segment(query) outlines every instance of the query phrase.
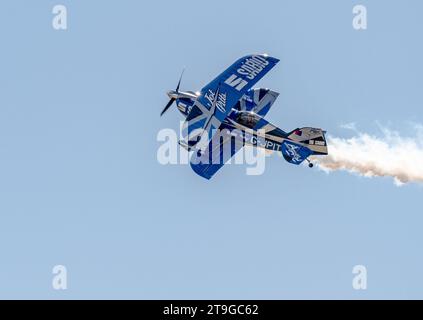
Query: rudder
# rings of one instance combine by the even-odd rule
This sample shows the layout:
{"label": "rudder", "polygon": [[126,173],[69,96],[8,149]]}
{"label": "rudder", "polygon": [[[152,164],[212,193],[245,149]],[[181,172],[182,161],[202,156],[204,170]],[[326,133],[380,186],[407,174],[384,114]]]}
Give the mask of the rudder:
{"label": "rudder", "polygon": [[325,136],[326,131],[318,128],[306,127],[298,128],[289,133],[288,136],[289,139],[295,142],[299,142],[305,145],[316,155],[327,155],[328,153],[327,144]]}

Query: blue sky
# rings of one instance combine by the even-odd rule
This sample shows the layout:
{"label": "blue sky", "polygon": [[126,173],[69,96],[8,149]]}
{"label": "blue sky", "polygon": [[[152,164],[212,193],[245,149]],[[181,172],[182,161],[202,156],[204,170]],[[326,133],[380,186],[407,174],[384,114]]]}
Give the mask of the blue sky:
{"label": "blue sky", "polygon": [[[186,166],[162,166],[157,161],[157,132],[163,128],[178,128],[181,117],[174,108],[161,119],[159,114],[167,99],[165,92],[175,87],[182,67],[187,67],[181,89],[198,90],[239,57],[253,52],[266,52],[282,60],[259,85],[281,93],[266,119],[286,130],[301,126],[323,127],[334,136],[348,137],[352,132],[341,128],[341,124],[355,122],[362,131],[377,135],[379,122],[405,134],[412,134],[410,123],[423,123],[421,82],[423,71],[421,35],[423,3],[416,1],[253,1],[98,1],[16,1],[0,3],[1,66],[0,73],[0,298],[120,298],[139,299],[170,298],[175,299],[230,298],[235,299],[336,298],[341,299],[422,298],[423,278],[421,195],[423,191],[419,184],[396,187],[389,178],[369,179],[341,172],[329,174],[290,165],[277,156],[267,159],[265,174],[247,177],[243,166],[227,166],[211,181],[202,180]],[[68,6],[68,31],[57,31],[52,28],[52,7],[59,3]],[[362,3],[368,8],[368,30],[359,32],[352,28],[352,7]],[[68,272],[68,290],[54,291],[51,284],[53,265],[64,264]],[[356,291],[351,286],[353,265],[364,264],[368,271],[368,290]]]}

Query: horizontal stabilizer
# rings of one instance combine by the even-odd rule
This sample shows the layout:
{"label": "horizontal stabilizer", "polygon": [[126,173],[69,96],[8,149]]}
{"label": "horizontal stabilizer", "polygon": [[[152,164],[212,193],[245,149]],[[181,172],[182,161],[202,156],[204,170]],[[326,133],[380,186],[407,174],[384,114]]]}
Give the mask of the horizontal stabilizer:
{"label": "horizontal stabilizer", "polygon": [[281,146],[281,150],[282,154],[286,161],[290,162],[290,163],[298,165],[300,164],[305,160],[312,154],[313,154],[313,151],[306,147],[287,140],[284,140],[284,141]]}

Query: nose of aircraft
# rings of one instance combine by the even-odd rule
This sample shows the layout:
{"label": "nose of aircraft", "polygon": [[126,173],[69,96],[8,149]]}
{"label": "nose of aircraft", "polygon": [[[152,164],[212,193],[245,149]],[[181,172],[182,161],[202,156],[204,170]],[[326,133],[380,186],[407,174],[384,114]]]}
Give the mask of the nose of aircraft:
{"label": "nose of aircraft", "polygon": [[172,90],[171,90],[167,92],[168,97],[171,99],[177,99],[178,97],[178,93],[176,91]]}

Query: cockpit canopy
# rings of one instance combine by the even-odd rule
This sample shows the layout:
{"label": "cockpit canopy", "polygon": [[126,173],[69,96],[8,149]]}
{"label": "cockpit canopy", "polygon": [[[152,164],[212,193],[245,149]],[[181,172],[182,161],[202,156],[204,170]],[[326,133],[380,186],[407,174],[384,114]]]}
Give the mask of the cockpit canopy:
{"label": "cockpit canopy", "polygon": [[241,111],[237,117],[236,120],[238,123],[246,127],[253,129],[261,118],[260,116],[252,112],[242,111]]}

